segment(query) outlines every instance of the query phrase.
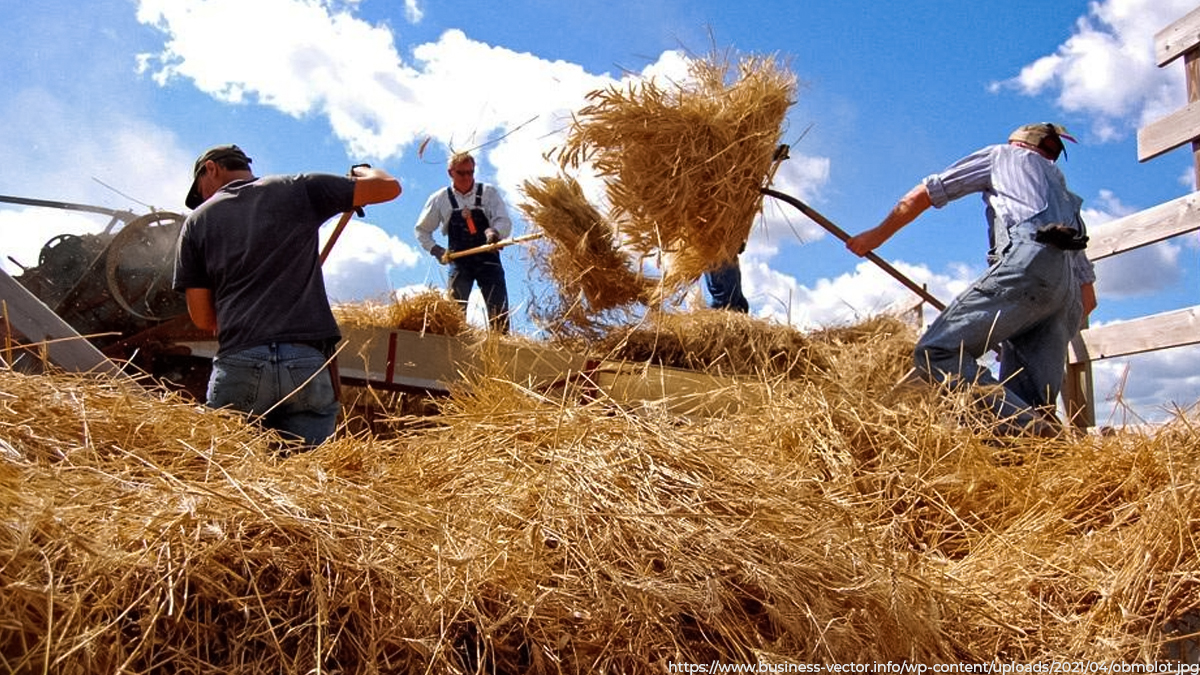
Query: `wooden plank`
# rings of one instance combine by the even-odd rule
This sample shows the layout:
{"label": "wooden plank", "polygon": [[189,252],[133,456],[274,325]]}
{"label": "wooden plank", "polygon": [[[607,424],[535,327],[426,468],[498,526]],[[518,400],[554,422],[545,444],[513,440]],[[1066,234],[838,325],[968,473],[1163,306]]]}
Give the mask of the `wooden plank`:
{"label": "wooden plank", "polygon": [[[338,356],[339,373],[343,378],[383,388],[410,389],[445,393],[464,381],[465,375],[495,366],[496,372],[481,373],[487,377],[499,377],[533,390],[553,386],[563,379],[586,370],[587,360],[581,355],[552,347],[502,341],[473,341],[462,338],[383,328],[343,327],[345,343]],[[199,343],[186,343],[194,355],[206,355],[205,346]],[[215,342],[207,351],[215,351]]]}
{"label": "wooden plank", "polygon": [[1145,162],[1200,138],[1200,102],[1191,102],[1184,108],[1139,129],[1138,136],[1138,158],[1140,162]]}
{"label": "wooden plank", "polygon": [[51,363],[67,371],[82,372],[96,372],[114,375],[121,374],[121,369],[106,357],[93,345],[8,274],[0,269],[0,300],[3,300],[9,323],[33,343],[45,343],[47,354]]}
{"label": "wooden plank", "polygon": [[1164,66],[1196,46],[1200,45],[1200,8],[1197,8],[1157,33],[1154,40],[1156,62],[1159,67]]}
{"label": "wooden plank", "polygon": [[1200,305],[1188,308],[1167,312],[1084,330],[1070,345],[1067,363],[1076,364],[1108,358],[1125,356],[1162,349],[1200,343]]}
{"label": "wooden plank", "polygon": [[1200,192],[1193,193],[1121,218],[1094,226],[1088,226],[1089,240],[1087,254],[1090,259],[1097,260],[1158,242],[1179,235],[1200,230]]}

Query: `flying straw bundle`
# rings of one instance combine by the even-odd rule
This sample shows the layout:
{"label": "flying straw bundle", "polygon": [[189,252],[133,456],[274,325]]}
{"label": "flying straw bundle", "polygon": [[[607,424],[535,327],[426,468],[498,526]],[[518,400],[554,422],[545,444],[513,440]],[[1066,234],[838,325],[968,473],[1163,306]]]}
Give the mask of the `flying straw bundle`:
{"label": "flying straw bundle", "polygon": [[519,205],[526,217],[544,236],[537,244],[531,257],[531,266],[553,282],[557,298],[541,311],[543,323],[566,319],[585,324],[593,317],[643,300],[647,295],[647,280],[632,270],[628,254],[618,249],[613,230],[596,208],[588,202],[578,182],[570,177],[554,177],[525,182],[523,188],[526,199]]}
{"label": "flying straw bundle", "polygon": [[664,256],[669,264],[663,279],[667,291],[690,283],[709,270],[735,258],[746,239],[761,202],[760,190],[780,141],[785,114],[793,102],[796,83],[794,75],[778,66],[774,58],[753,56],[739,59],[735,78],[729,82],[730,63],[717,55],[691,62],[689,80],[667,87],[651,80],[590,93],[591,104],[579,111],[558,157],[563,166],[579,167],[588,161],[605,181],[612,219],[629,248],[644,257]]}

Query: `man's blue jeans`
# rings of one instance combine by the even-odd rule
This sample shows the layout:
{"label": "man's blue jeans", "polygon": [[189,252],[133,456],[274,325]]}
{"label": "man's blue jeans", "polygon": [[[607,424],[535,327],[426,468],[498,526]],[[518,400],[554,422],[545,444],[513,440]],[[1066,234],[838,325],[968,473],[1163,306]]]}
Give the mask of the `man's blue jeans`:
{"label": "man's blue jeans", "polygon": [[[962,381],[984,385],[1004,384],[1002,392],[985,400],[1007,430],[1017,430],[1039,422],[1039,415],[1030,408],[1052,409],[1056,404],[1063,380],[1068,343],[1080,328],[1082,316],[1081,288],[1074,276],[1069,256],[1064,251],[1026,239],[1014,239],[1000,260],[952,302],[930,326],[915,348],[915,366],[933,381],[955,383]],[[997,347],[1001,347],[1000,381],[976,360]]]}
{"label": "man's blue jeans", "polygon": [[325,367],[326,358],[320,350],[307,344],[287,343],[274,343],[251,348],[215,358],[208,388],[207,405],[213,408],[229,408],[240,411],[257,420],[265,427],[277,430],[288,440],[302,440],[306,446],[316,446],[334,434],[341,406],[336,397],[331,374]]}
{"label": "man's blue jeans", "polygon": [[728,309],[745,313],[749,313],[749,304],[742,291],[740,265],[736,259],[731,263],[717,270],[705,273],[705,279],[707,288],[711,297],[710,307],[714,309]]}

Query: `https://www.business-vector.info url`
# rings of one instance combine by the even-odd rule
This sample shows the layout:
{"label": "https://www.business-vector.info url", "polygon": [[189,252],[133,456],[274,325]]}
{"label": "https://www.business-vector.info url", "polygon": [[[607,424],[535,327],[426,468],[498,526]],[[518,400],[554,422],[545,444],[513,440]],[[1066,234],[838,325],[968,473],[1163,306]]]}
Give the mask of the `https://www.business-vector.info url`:
{"label": "https://www.business-vector.info url", "polygon": [[1101,673],[1116,675],[1152,675],[1183,674],[1200,675],[1200,664],[1184,664],[1172,662],[1130,663],[1125,662],[1064,660],[1026,663],[1011,662],[955,663],[930,664],[907,662],[884,662],[829,664],[728,663],[717,661],[706,663],[669,662],[666,672],[686,674],[748,673],[866,674],[876,675],[895,674],[910,674],[914,675],[978,673],[1004,675],[1008,674]]}

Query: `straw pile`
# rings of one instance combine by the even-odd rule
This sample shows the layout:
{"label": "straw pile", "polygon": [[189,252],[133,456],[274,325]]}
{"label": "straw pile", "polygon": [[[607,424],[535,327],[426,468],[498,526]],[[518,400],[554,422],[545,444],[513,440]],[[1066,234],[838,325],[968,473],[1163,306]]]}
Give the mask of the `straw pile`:
{"label": "straw pile", "polygon": [[541,324],[552,327],[561,322],[586,327],[608,312],[643,301],[648,297],[648,281],[632,269],[628,254],[618,249],[614,230],[594,206],[589,203],[576,179],[564,176],[524,182],[523,189],[526,199],[519,205],[527,219],[544,237],[531,250],[531,268],[553,282],[552,298],[539,298],[533,315]]}
{"label": "straw pile", "polygon": [[783,121],[795,95],[796,77],[770,57],[748,56],[739,59],[734,70],[728,57],[716,55],[692,61],[688,81],[665,87],[654,79],[590,93],[590,104],[579,111],[558,156],[561,166],[577,168],[588,162],[605,181],[611,216],[625,245],[641,258],[659,257],[665,266],[663,281],[666,294],[699,278],[703,273],[735,258],[746,238],[760,205],[760,189],[781,139]]}
{"label": "straw pile", "polygon": [[863,379],[861,373],[903,373],[912,336],[886,321],[810,336],[831,364],[824,378],[762,378],[763,402],[726,417],[685,421],[648,410],[636,415],[598,396],[588,405],[544,396],[498,377],[482,377],[446,402],[431,425],[389,442],[364,436],[338,439],[306,454],[276,459],[267,438],[231,416],[201,409],[172,396],[135,394],[115,384],[62,376],[31,377],[0,369],[0,663],[13,672],[661,673],[672,664],[938,662],[1159,661],[1179,648],[1179,632],[1200,621],[1200,433],[1195,417],[1182,416],[1150,437],[1128,433],[1057,440],[1000,440],[958,424],[968,410],[930,388],[893,390],[891,378]]}
{"label": "straw pile", "polygon": [[829,360],[822,348],[793,327],[775,324],[736,312],[707,309],[689,313],[652,312],[643,323],[614,329],[598,342],[595,351],[607,358],[698,370],[726,376],[789,377],[793,378],[820,377],[830,368]]}
{"label": "straw pile", "polygon": [[446,297],[443,292],[433,289],[429,289],[387,302],[348,303],[337,305],[333,309],[339,325],[346,327],[386,328],[449,336],[462,335],[471,329],[458,303]]}

